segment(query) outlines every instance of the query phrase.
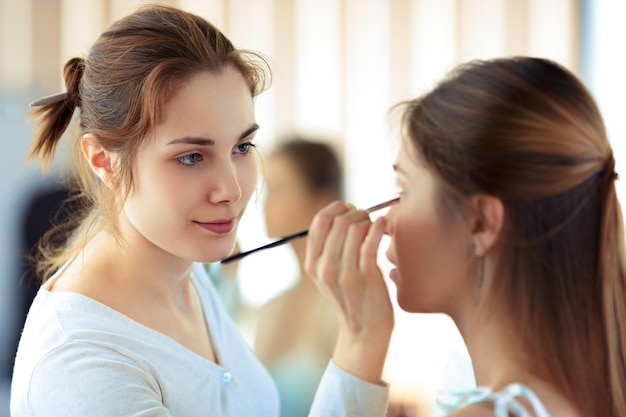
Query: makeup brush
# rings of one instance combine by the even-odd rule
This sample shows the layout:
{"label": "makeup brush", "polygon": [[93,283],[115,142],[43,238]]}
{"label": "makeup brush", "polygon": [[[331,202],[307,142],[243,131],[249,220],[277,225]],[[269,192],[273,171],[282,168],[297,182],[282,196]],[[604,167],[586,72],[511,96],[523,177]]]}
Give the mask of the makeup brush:
{"label": "makeup brush", "polygon": [[[266,249],[268,249],[282,245],[294,240],[304,237],[308,235],[308,229],[300,232],[284,237],[275,241],[271,243],[254,249],[236,254],[228,257],[220,261],[224,264],[238,260],[250,254]],[[370,213],[387,207],[397,202],[400,199],[397,197],[395,198],[373,206],[365,210],[368,213]]]}

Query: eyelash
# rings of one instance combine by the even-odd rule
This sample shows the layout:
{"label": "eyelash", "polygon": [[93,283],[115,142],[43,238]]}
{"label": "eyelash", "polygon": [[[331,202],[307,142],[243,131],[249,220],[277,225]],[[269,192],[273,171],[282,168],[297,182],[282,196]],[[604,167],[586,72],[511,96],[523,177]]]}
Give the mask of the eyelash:
{"label": "eyelash", "polygon": [[[187,154],[176,158],[177,162],[182,166],[188,167],[192,167],[196,165],[202,161],[202,154],[198,152],[192,152],[194,153]],[[241,155],[245,155],[249,154],[252,149],[256,147],[256,145],[250,142],[247,142],[236,145],[234,149],[237,150],[237,154]],[[182,161],[192,156],[199,156],[201,160],[197,160],[191,163],[186,163]],[[245,150],[241,150],[240,147],[245,147]]]}
{"label": "eyelash", "polygon": [[248,154],[252,149],[256,147],[257,146],[253,143],[249,142],[246,142],[239,144],[234,148],[237,149],[243,146],[247,146],[246,147],[245,151],[241,152],[241,154]]}
{"label": "eyelash", "polygon": [[202,156],[199,152],[195,152],[193,153],[187,154],[176,158],[177,162],[181,165],[187,167],[191,167],[196,165],[199,161],[196,161],[192,163],[186,163],[182,161],[192,156],[197,156],[195,155],[202,157]]}

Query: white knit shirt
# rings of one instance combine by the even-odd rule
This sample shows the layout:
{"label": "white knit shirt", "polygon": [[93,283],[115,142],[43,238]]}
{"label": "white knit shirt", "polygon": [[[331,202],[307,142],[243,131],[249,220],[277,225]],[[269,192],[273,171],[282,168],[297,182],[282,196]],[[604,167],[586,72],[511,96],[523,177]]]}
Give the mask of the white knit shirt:
{"label": "white knit shirt", "polygon": [[[45,284],[39,291],[30,309],[17,353],[11,390],[11,417],[33,416],[111,417],[128,416],[155,417],[176,416],[271,417],[279,415],[279,403],[276,389],[269,375],[255,357],[222,305],[202,265],[194,265],[192,280],[199,294],[219,365],[206,360],[164,335],[138,323],[93,299],[74,293],[48,291]],[[331,362],[326,370],[310,413],[311,417],[384,416],[389,394],[387,386],[369,384],[343,372]]]}

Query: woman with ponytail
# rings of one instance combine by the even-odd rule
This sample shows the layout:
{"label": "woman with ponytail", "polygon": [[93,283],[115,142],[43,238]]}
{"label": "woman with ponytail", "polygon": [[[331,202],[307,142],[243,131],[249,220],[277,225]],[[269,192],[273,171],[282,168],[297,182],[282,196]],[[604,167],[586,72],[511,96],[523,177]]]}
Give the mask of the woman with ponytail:
{"label": "woman with ponytail", "polygon": [[366,214],[337,202],[319,212],[308,234],[307,271],[323,286],[345,286],[357,293],[363,283],[382,282],[371,241],[378,241],[383,231],[391,237],[387,257],[395,266],[389,276],[397,287],[397,303],[406,311],[420,313],[445,313],[453,319],[465,341],[473,364],[478,389],[453,396],[441,396],[442,404],[452,416],[626,417],[626,285],[623,228],[615,187],[614,158],[597,105],[581,82],[566,69],[545,59],[522,57],[473,62],[460,66],[428,94],[397,106],[402,112],[402,145],[395,165],[401,197],[384,218],[371,225]]}
{"label": "woman with ponytail", "polygon": [[[278,393],[268,373],[256,359],[224,309],[202,265],[228,257],[235,245],[237,228],[256,183],[254,99],[269,83],[267,64],[260,55],[235,48],[219,30],[200,17],[166,6],[147,6],[117,21],[96,40],[87,57],[70,59],[63,69],[67,91],[35,102],[40,121],[30,156],[41,159],[44,167],[54,158],[59,142],[76,115],[70,182],[81,210],[74,214],[69,239],[44,241],[37,267],[44,281],[30,309],[17,352],[11,395],[11,416],[27,416],[199,416],[279,416]],[[380,379],[393,321],[385,304],[385,314],[373,325],[358,329],[344,328],[318,390],[310,415],[339,416],[384,415],[389,388]],[[378,292],[353,300],[363,308],[348,314],[343,321],[364,320],[385,295]],[[353,297],[338,287],[336,297]]]}

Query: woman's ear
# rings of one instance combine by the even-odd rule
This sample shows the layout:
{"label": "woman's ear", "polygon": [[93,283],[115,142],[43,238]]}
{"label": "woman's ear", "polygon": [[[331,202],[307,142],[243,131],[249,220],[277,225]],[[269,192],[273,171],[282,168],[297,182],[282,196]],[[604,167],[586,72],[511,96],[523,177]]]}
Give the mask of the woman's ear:
{"label": "woman's ear", "polygon": [[113,163],[113,158],[112,153],[106,151],[98,139],[94,135],[86,134],[81,138],[81,145],[83,154],[92,170],[108,187],[113,186],[111,182],[114,178]]}
{"label": "woman's ear", "polygon": [[474,214],[471,225],[471,237],[474,249],[474,256],[484,256],[494,248],[500,239],[504,226],[504,208],[501,200],[495,197],[482,194],[471,197],[471,204]]}

